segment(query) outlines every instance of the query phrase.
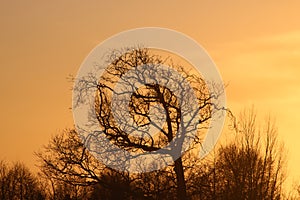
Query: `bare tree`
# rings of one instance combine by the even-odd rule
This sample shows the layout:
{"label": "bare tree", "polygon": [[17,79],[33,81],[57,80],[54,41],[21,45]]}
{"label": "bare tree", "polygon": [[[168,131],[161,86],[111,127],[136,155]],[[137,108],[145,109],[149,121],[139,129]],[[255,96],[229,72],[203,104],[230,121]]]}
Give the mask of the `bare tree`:
{"label": "bare tree", "polygon": [[[127,172],[115,171],[99,162],[87,151],[88,142],[91,137],[97,137],[97,133],[92,133],[86,137],[78,138],[75,131],[70,130],[59,136],[54,137],[44,151],[36,154],[40,159],[42,172],[55,180],[63,181],[70,184],[88,186],[99,185],[95,188],[102,188],[111,189],[110,181],[104,178],[105,174],[113,172],[115,177],[122,177],[120,182],[130,185],[129,190],[137,196],[142,192],[144,198],[158,199],[160,194],[170,195],[174,198],[181,199],[187,199],[187,192],[185,175],[184,171],[188,169],[182,156],[175,156],[169,152],[174,151],[180,154],[196,148],[200,148],[203,137],[203,130],[209,129],[209,121],[214,113],[222,109],[214,101],[220,96],[218,85],[214,85],[215,91],[209,91],[205,82],[199,75],[186,66],[176,65],[170,59],[166,59],[144,48],[135,48],[122,51],[115,50],[108,53],[107,66],[95,66],[106,68],[101,78],[91,75],[79,81],[81,88],[73,88],[80,90],[79,101],[84,101],[86,91],[91,87],[96,88],[95,110],[98,124],[107,139],[115,145],[129,152],[154,152],[173,142],[173,147],[164,153],[172,156],[174,164],[159,171],[135,175]],[[167,83],[172,81],[177,83],[180,88],[186,83],[190,84],[196,99],[197,109],[187,109],[183,106],[189,106],[187,102],[192,98],[188,93],[177,95],[169,88],[156,82],[140,86],[131,94],[129,104],[129,115],[142,133],[143,137],[136,137],[120,127],[115,118],[120,110],[113,110],[111,106],[113,95],[120,94],[114,88],[120,80],[125,81],[129,87],[135,87],[125,77],[126,72],[139,68],[138,77],[144,79],[146,74],[151,75],[162,73],[156,70],[162,65],[169,65],[184,78],[180,79],[173,75],[171,70],[166,70],[161,76]],[[166,116],[155,115],[150,117],[151,107],[160,105]],[[198,121],[192,128],[184,125],[185,118]],[[150,125],[156,127],[158,133],[154,136],[149,134],[149,129],[142,129]],[[196,131],[191,144],[185,146],[185,138],[191,137],[191,131]],[[155,122],[160,120],[165,120],[162,127]],[[120,157],[116,153],[111,156]],[[175,198],[173,190],[177,193]],[[106,151],[105,147],[100,151]],[[124,161],[120,159],[120,163]]]}
{"label": "bare tree", "polygon": [[201,197],[201,199],[283,199],[283,183],[285,179],[285,164],[283,145],[277,140],[277,130],[273,122],[268,118],[263,128],[259,128],[254,111],[243,112],[237,124],[233,140],[227,144],[220,147],[215,158],[215,162],[207,163],[203,172],[193,181],[195,186],[197,182],[199,187],[195,189],[196,196]]}
{"label": "bare tree", "polygon": [[38,199],[44,199],[45,195],[42,188],[40,186],[40,182],[24,165],[20,163],[16,163],[11,166],[4,162],[5,161],[0,161],[0,198],[4,200],[13,200]]}
{"label": "bare tree", "polygon": [[[174,141],[174,146],[165,154],[172,155],[174,162],[174,170],[176,177],[176,181],[178,199],[187,199],[186,184],[184,173],[184,168],[181,155],[177,157],[169,152],[175,152],[179,153],[194,148],[196,144],[201,144],[202,139],[201,128],[207,128],[209,121],[214,113],[224,108],[218,107],[217,103],[211,103],[219,97],[220,93],[216,84],[215,91],[209,91],[205,82],[199,75],[191,71],[185,66],[176,65],[158,55],[151,54],[150,50],[143,48],[136,48],[128,51],[112,51],[109,55],[107,63],[110,65],[104,69],[105,71],[101,78],[90,76],[80,80],[82,84],[80,88],[84,99],[84,93],[81,88],[88,88],[93,87],[97,88],[97,92],[95,106],[96,113],[99,124],[103,132],[110,141],[119,147],[127,151],[136,152],[149,152],[156,151]],[[154,77],[160,73],[160,78],[167,83],[172,82],[177,83],[179,87],[183,88],[186,82],[191,85],[192,92],[196,97],[197,108],[184,109],[186,102],[192,101],[192,96],[188,93],[177,95],[170,89],[162,85]],[[129,102],[129,115],[136,126],[133,128],[128,128],[128,118],[123,116],[122,109],[123,98],[120,101],[119,110],[112,110],[112,96],[117,95],[124,95],[124,93],[129,94],[131,99]],[[164,127],[160,127],[149,115],[150,107],[159,104],[163,109],[165,116],[161,117],[155,113],[154,116],[159,121],[165,119]],[[133,93],[124,90],[118,91],[114,88],[120,80],[130,88],[135,88]],[[169,69],[163,72],[159,69],[162,65],[166,65],[170,66],[178,72],[184,78],[180,79],[172,74],[172,70]],[[192,144],[188,148],[183,144],[191,131],[196,131],[195,137]],[[140,127],[145,127],[151,125],[158,128],[158,133],[155,137],[149,134],[149,129],[143,129]],[[184,118],[189,117],[191,121],[197,119],[197,125],[191,128],[184,125]],[[125,74],[133,69],[137,74],[133,82],[129,82]],[[141,81],[141,82],[150,77],[152,78],[152,82],[136,87],[136,82]],[[134,137],[131,133],[137,129],[141,132],[142,137]],[[124,121],[122,125],[115,119],[117,115]],[[88,136],[84,140],[88,140]],[[188,101],[183,102],[183,99]]]}
{"label": "bare tree", "polygon": [[133,180],[130,178],[128,173],[116,171],[105,166],[92,156],[83,144],[75,130],[66,130],[52,138],[47,146],[45,146],[43,150],[35,153],[39,159],[40,175],[49,188],[47,192],[50,199],[63,199],[67,198],[72,199],[110,199],[116,197],[123,199],[128,199],[133,196],[138,196],[136,189],[131,186]]}
{"label": "bare tree", "polygon": [[65,199],[67,195],[70,198],[81,199],[88,196],[91,191],[91,187],[96,184],[100,183],[106,186],[107,184],[100,179],[100,176],[105,169],[106,168],[91,155],[88,152],[82,143],[75,130],[66,130],[51,139],[48,145],[44,147],[44,151],[40,151],[35,153],[40,162],[40,175],[48,186],[48,197],[51,199]]}

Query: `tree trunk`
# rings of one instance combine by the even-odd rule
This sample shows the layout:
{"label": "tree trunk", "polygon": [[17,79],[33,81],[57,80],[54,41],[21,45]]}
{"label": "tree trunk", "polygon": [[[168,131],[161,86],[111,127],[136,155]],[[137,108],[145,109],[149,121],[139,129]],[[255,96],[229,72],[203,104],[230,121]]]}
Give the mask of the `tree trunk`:
{"label": "tree trunk", "polygon": [[180,157],[175,161],[175,165],[174,170],[176,174],[177,186],[177,196],[179,200],[186,200],[187,198],[186,189],[186,185],[184,176],[184,172],[182,162],[182,158]]}

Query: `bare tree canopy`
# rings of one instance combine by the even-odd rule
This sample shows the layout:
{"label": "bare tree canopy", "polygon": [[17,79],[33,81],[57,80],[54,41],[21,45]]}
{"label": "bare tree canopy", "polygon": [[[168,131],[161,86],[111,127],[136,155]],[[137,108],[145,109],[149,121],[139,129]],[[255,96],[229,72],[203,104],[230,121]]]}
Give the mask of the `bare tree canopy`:
{"label": "bare tree canopy", "polygon": [[45,198],[45,194],[40,184],[41,182],[23,165],[25,164],[17,163],[10,165],[3,161],[0,161],[0,199],[5,200],[12,200],[35,199],[37,200]]}
{"label": "bare tree canopy", "polygon": [[[121,170],[135,169],[145,171],[153,171],[174,163],[174,170],[177,176],[178,198],[186,199],[186,189],[181,155],[187,151],[201,146],[204,136],[202,129],[209,129],[209,121],[215,113],[226,108],[218,106],[218,98],[222,90],[218,90],[224,86],[207,82],[190,66],[176,65],[169,59],[164,58],[145,48],[129,48],[124,51],[115,50],[108,53],[107,66],[94,66],[106,69],[101,77],[95,77],[91,74],[77,81],[79,86],[75,90],[80,90],[79,95],[75,96],[76,102],[85,101],[87,89],[96,88],[95,109],[97,123],[91,112],[90,122],[98,125],[101,131],[85,131],[81,136],[86,146],[96,157],[107,160],[111,160],[109,166]],[[109,148],[109,144],[103,146],[103,141],[108,140],[119,148],[117,150]],[[207,84],[212,84],[213,92],[208,89]],[[80,130],[84,130],[89,127],[76,127]],[[146,156],[136,156],[141,154]],[[157,164],[162,166],[157,168]],[[163,166],[164,162],[168,164]]]}
{"label": "bare tree canopy", "polygon": [[195,189],[199,192],[199,199],[285,199],[283,188],[283,184],[286,176],[285,172],[286,162],[283,144],[278,141],[277,132],[274,122],[269,118],[265,121],[261,129],[258,124],[256,114],[252,109],[243,112],[237,122],[234,137],[230,142],[218,148],[217,154],[205,170],[205,173],[195,179],[192,185],[200,184],[204,184]]}

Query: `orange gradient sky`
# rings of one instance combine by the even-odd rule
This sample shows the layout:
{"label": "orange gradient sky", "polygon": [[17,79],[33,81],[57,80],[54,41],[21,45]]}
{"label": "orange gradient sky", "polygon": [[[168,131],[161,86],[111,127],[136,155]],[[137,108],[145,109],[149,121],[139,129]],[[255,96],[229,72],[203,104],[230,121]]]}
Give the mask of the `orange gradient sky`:
{"label": "orange gradient sky", "polygon": [[244,108],[254,105],[260,115],[271,114],[276,119],[280,137],[284,142],[288,151],[289,173],[290,182],[300,180],[300,135],[299,131],[300,91],[300,1],[282,1],[278,0],[268,1],[190,1],[169,0],[163,1],[81,1],[77,0],[59,1],[32,1],[0,0],[0,7],[0,110],[0,159],[13,160],[21,160],[31,167],[35,165],[36,159],[33,154],[49,141],[50,137],[65,128],[72,127],[71,96],[72,83],[67,80],[69,74],[75,75],[82,61],[97,44],[108,37],[121,31],[139,27],[155,26],[173,29],[188,35],[193,38],[206,49],[216,63],[225,82],[230,83],[226,91],[229,108],[236,114]]}

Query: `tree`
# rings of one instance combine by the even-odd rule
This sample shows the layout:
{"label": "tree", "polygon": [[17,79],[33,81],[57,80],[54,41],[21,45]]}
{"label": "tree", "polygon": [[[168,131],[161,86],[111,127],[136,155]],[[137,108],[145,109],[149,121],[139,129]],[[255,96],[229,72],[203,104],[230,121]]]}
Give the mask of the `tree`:
{"label": "tree", "polygon": [[53,199],[62,200],[67,198],[72,199],[109,199],[113,198],[112,195],[118,195],[119,198],[124,199],[129,199],[128,196],[137,196],[135,189],[131,187],[132,183],[128,173],[115,171],[107,167],[101,163],[91,155],[83,144],[75,130],[71,129],[72,130],[66,130],[52,138],[47,146],[44,147],[44,151],[35,152],[40,161],[40,166],[41,176],[50,189],[48,192],[49,199]]}
{"label": "tree", "polygon": [[24,165],[20,163],[16,163],[11,166],[4,162],[5,161],[0,161],[0,198],[4,200],[12,200],[16,199],[20,200],[31,199],[45,199],[45,194],[40,186],[40,182]]}
{"label": "tree", "polygon": [[229,144],[224,145],[219,148],[214,162],[208,165],[205,171],[193,181],[195,186],[198,182],[198,187],[195,192],[203,199],[283,199],[283,183],[285,179],[285,163],[283,146],[278,141],[276,128],[269,118],[267,120],[263,129],[258,128],[255,112],[251,110],[248,112],[244,112],[241,116],[236,127],[234,138]]}
{"label": "tree", "polygon": [[[170,151],[182,152],[201,147],[203,136],[203,130],[209,128],[209,121],[213,114],[225,108],[220,108],[216,102],[220,94],[219,85],[214,85],[215,91],[209,91],[205,82],[198,73],[192,72],[187,66],[175,65],[171,59],[166,59],[144,48],[135,48],[122,51],[115,50],[108,53],[107,66],[95,66],[106,68],[101,78],[91,75],[80,80],[80,88],[73,88],[81,91],[77,101],[85,101],[85,91],[92,87],[96,89],[95,111],[98,123],[106,137],[115,145],[129,152],[152,152],[160,149],[173,141],[174,145]],[[41,161],[41,167],[44,174],[51,174],[52,178],[75,185],[89,185],[100,184],[101,188],[111,188],[102,175],[113,171],[116,176],[126,177],[128,184],[132,186],[130,190],[137,195],[142,191],[152,198],[157,198],[158,194],[177,190],[177,199],[186,199],[187,195],[184,161],[181,155],[177,157],[168,152],[166,153],[173,158],[174,164],[159,171],[140,175],[136,175],[114,170],[100,163],[87,152],[88,142],[92,136],[96,138],[98,133],[92,133],[85,137],[81,136],[80,140],[75,136],[76,132],[72,130],[53,138],[44,151],[37,154]],[[186,83],[190,83],[192,92],[177,94],[169,88],[156,82],[155,77],[152,83],[140,86],[131,94],[129,104],[129,116],[142,134],[142,137],[132,135],[133,129],[124,130],[120,124],[127,126],[127,117],[122,117],[121,109],[113,110],[111,106],[113,95],[123,94],[127,91],[118,92],[114,88],[120,79],[130,87],[134,87],[134,83],[127,81],[125,74],[133,69],[137,71],[137,76],[142,79],[146,79],[145,74],[152,76],[158,74],[167,83],[171,82],[177,83],[178,87],[184,87]],[[182,79],[172,75],[173,71],[169,69],[162,72],[157,69],[162,65],[169,65],[181,75]],[[144,180],[150,177],[158,177],[163,174],[162,179],[156,179],[156,183],[146,184]],[[149,134],[149,128],[143,128],[150,125],[155,127],[158,133],[154,136]],[[195,95],[197,109],[193,109],[188,102]],[[190,132],[196,131],[189,146],[185,146],[186,138],[192,137]],[[150,107],[163,110],[165,116],[157,115]],[[189,127],[184,125],[187,118],[197,121]],[[116,116],[125,120],[125,122],[116,121]],[[115,154],[110,154],[118,159],[122,157]],[[164,121],[162,128],[157,121]],[[100,151],[105,151],[106,147],[101,146]],[[119,99],[118,103],[123,103],[123,98]],[[120,159],[120,164],[127,161]]]}
{"label": "tree", "polygon": [[[110,65],[106,67],[104,74],[99,78],[91,75],[79,81],[81,88],[74,88],[80,90],[78,101],[84,101],[85,95],[84,89],[88,90],[92,87],[97,88],[95,107],[97,119],[102,131],[109,140],[117,146],[129,152],[151,152],[159,150],[163,147],[173,142],[175,143],[170,149],[165,151],[165,154],[171,156],[174,161],[174,170],[176,177],[176,181],[178,199],[187,199],[186,184],[182,159],[178,154],[193,148],[202,142],[201,128],[207,128],[209,120],[218,111],[224,109],[219,107],[215,100],[219,97],[220,93],[219,86],[215,84],[215,91],[209,91],[205,82],[198,74],[189,70],[186,66],[176,65],[160,56],[151,53],[150,49],[140,48],[135,48],[124,51],[112,51],[109,55],[107,63]],[[177,94],[169,88],[165,86],[162,82],[166,84],[177,84],[177,88],[184,88],[186,83],[190,84],[192,92],[187,89],[180,90]],[[120,80],[126,88],[133,88],[134,91],[118,90],[114,88]],[[193,145],[185,146],[186,139],[193,136],[189,135],[193,131],[197,132],[193,141]],[[152,118],[150,117],[151,113],[151,107],[162,108],[165,115],[161,116],[152,111]],[[181,75],[182,79],[178,78],[170,68],[163,70],[159,69],[164,65],[170,66],[174,69]],[[91,137],[97,138],[100,133],[91,133],[82,139],[87,142]],[[156,136],[149,134],[150,126],[154,127],[159,130]],[[195,96],[197,107],[193,107],[188,103],[193,101],[193,95]],[[132,136],[132,132],[138,130],[140,136]],[[164,121],[163,128],[155,121]],[[117,102],[118,109],[113,109],[113,105]],[[144,85],[136,87],[136,85],[139,81]],[[127,75],[132,69],[135,74]],[[130,100],[127,102],[126,95],[130,95]],[[191,123],[194,120],[198,121],[196,125]],[[98,153],[104,150],[102,145]],[[118,101],[113,101],[115,95]],[[176,156],[170,152],[177,152]],[[159,82],[155,77],[159,76]],[[190,121],[186,123],[188,117]]]}
{"label": "tree", "polygon": [[75,130],[66,130],[52,138],[47,146],[44,147],[45,151],[41,152],[41,151],[35,153],[40,160],[40,175],[48,186],[48,197],[51,199],[56,199],[60,200],[65,199],[81,199],[88,196],[91,191],[91,186],[101,182],[99,175],[105,167],[98,162],[95,158],[88,153]]}

